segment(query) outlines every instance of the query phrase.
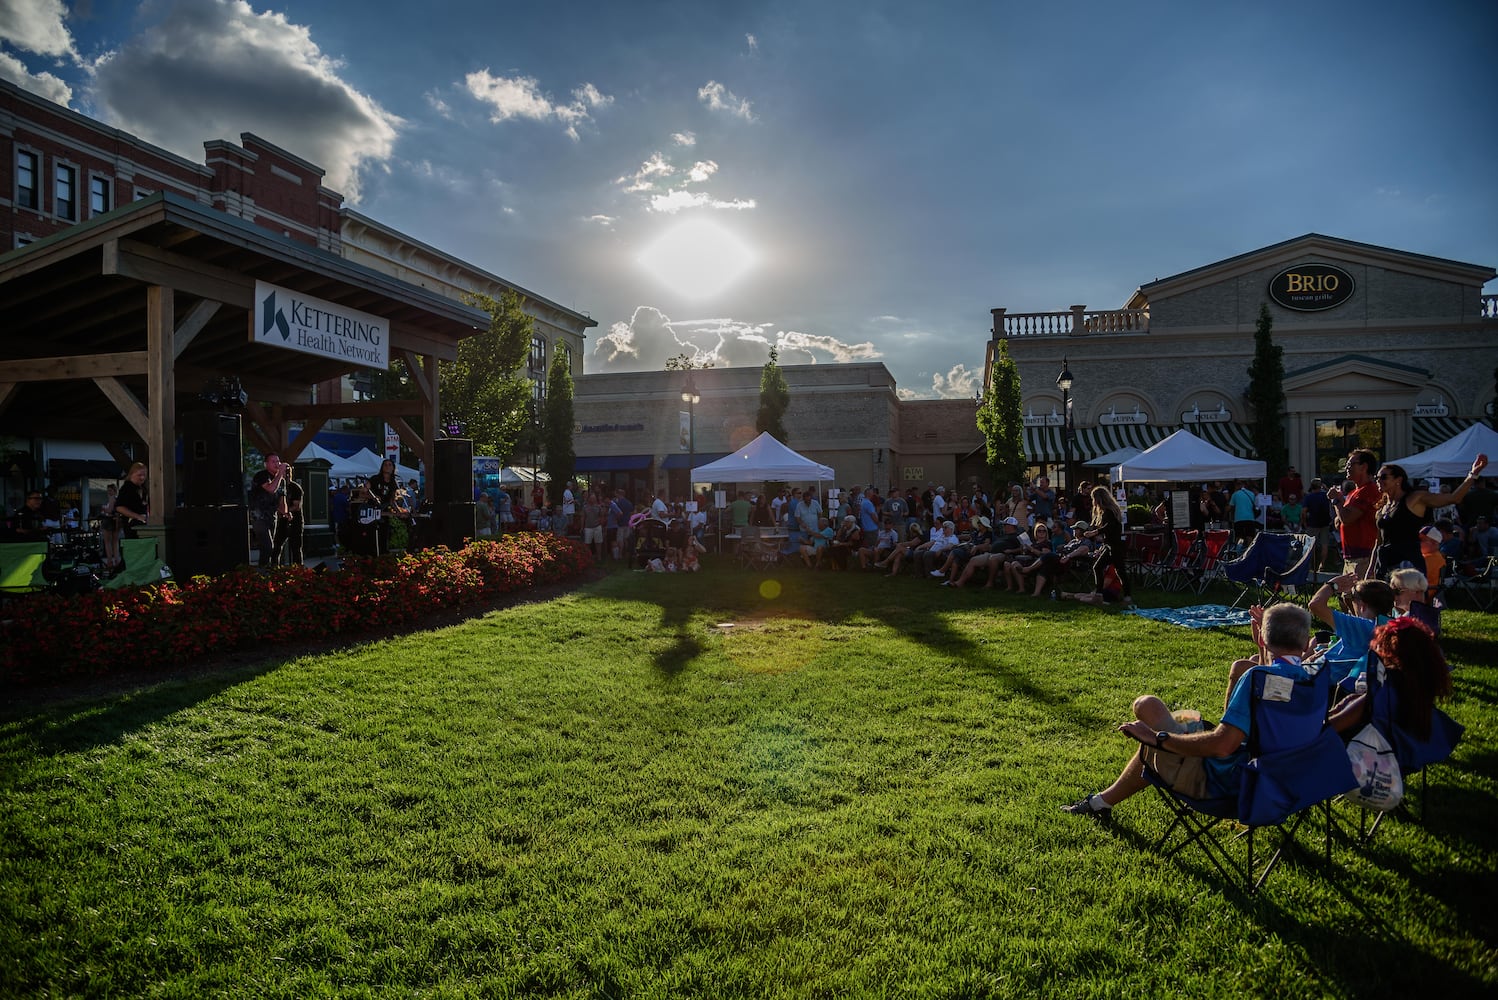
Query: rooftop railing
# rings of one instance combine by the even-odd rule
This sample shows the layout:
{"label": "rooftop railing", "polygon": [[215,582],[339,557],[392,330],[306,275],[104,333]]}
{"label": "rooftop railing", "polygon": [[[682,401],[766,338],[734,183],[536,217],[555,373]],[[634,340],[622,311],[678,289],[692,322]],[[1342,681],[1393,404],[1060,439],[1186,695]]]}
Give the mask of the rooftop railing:
{"label": "rooftop railing", "polygon": [[1143,333],[1149,330],[1149,311],[1145,309],[1104,310],[1088,312],[1085,305],[1074,305],[1068,311],[1056,312],[1008,314],[1005,308],[993,308],[994,333],[1005,338],[1037,336],[1077,336],[1099,334]]}
{"label": "rooftop railing", "polygon": [[1498,320],[1498,295],[1483,295],[1481,301],[1481,306],[1480,315],[1483,320]]}

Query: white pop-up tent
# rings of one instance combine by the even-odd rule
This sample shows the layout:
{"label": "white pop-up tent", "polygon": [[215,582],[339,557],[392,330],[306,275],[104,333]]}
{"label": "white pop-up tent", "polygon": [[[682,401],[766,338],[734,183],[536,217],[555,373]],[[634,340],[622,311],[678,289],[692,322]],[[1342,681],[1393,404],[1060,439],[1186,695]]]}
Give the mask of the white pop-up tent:
{"label": "white pop-up tent", "polygon": [[[359,477],[368,478],[377,475],[384,459],[367,448],[362,448],[353,455],[338,459],[330,470],[330,476],[339,479]],[[417,470],[397,465],[396,470],[397,480],[403,484],[413,478],[418,478]]]}
{"label": "white pop-up tent", "polygon": [[780,442],[767,432],[762,432],[757,438],[732,453],[716,461],[692,469],[693,482],[738,483],[769,481],[794,482],[832,481],[836,475],[832,468],[804,457]]}
{"label": "white pop-up tent", "polygon": [[1230,479],[1265,479],[1266,463],[1260,460],[1241,459],[1182,429],[1132,458],[1112,468],[1112,477],[1115,482],[1185,482]]}
{"label": "white pop-up tent", "polygon": [[1482,423],[1477,423],[1444,442],[1414,455],[1386,463],[1401,466],[1411,479],[1464,477],[1470,470],[1473,461],[1479,454],[1498,455],[1498,431]]}
{"label": "white pop-up tent", "polygon": [[1135,457],[1141,453],[1142,449],[1131,446],[1125,446],[1081,464],[1087,467],[1112,468]]}

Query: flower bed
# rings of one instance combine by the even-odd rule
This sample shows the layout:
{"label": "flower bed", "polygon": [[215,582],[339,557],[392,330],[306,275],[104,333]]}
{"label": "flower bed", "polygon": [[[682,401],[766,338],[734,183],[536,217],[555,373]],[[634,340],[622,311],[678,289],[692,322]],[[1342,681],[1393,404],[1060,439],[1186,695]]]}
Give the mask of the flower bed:
{"label": "flower bed", "polygon": [[408,624],[436,612],[536,586],[566,581],[592,568],[593,559],[587,547],[551,534],[521,532],[495,540],[477,540],[458,552],[441,547],[399,557],[345,558],[339,572],[319,572],[302,567],[281,567],[265,573],[246,567],[220,577],[204,577],[77,596],[38,594],[13,603],[8,619],[0,625],[0,679],[15,684],[74,675],[104,673],[113,668],[181,664],[209,654],[338,634],[356,635]]}

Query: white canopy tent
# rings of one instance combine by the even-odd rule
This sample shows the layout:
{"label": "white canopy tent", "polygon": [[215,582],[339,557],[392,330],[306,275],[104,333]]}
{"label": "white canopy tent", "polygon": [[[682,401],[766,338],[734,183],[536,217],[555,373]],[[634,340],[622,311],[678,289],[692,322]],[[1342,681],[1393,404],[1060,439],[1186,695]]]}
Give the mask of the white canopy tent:
{"label": "white canopy tent", "polygon": [[769,481],[794,482],[819,482],[835,480],[835,473],[832,468],[804,457],[780,442],[767,432],[762,432],[757,438],[730,454],[714,462],[692,468],[693,482],[734,483]]}
{"label": "white canopy tent", "polygon": [[1241,459],[1182,429],[1148,449],[1112,468],[1112,479],[1116,482],[1186,482],[1229,479],[1266,479],[1266,463],[1260,460]]}
{"label": "white canopy tent", "polygon": [[[330,470],[330,476],[336,479],[359,477],[367,478],[377,475],[384,459],[367,448],[362,448],[352,456],[338,459]],[[396,465],[396,479],[403,484],[413,478],[419,478],[418,470]]]}
{"label": "white canopy tent", "polygon": [[1471,469],[1472,462],[1478,454],[1498,455],[1498,432],[1483,423],[1477,423],[1444,442],[1414,455],[1385,463],[1401,466],[1411,479],[1464,477]]}
{"label": "white canopy tent", "polygon": [[1141,449],[1133,446],[1125,446],[1081,464],[1087,467],[1112,468],[1135,457],[1141,453]]}

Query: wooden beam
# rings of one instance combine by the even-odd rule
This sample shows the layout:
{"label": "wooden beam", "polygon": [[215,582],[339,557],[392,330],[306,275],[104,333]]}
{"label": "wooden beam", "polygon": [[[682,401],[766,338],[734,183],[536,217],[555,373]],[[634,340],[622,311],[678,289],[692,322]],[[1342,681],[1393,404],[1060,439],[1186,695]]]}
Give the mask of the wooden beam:
{"label": "wooden beam", "polygon": [[409,349],[399,348],[398,352],[418,390],[421,399],[425,400],[431,397],[432,385],[431,377],[423,367],[420,357]]}
{"label": "wooden beam", "polygon": [[278,448],[264,433],[260,427],[246,419],[243,423],[243,431],[250,444],[263,455],[278,452]]}
{"label": "wooden beam", "polygon": [[430,391],[425,397],[424,425],[428,430],[427,438],[421,449],[421,460],[425,469],[429,471],[436,469],[435,454],[436,429],[440,423],[440,383],[438,358],[432,355],[426,355],[423,359],[425,369],[430,376]]}
{"label": "wooden beam", "polygon": [[0,415],[3,415],[5,411],[13,400],[15,399],[19,389],[19,383],[0,381]]}
{"label": "wooden beam", "polygon": [[457,359],[457,342],[426,336],[406,325],[397,325],[392,321],[390,336],[392,349],[404,349],[431,356],[444,361],[452,361]]}
{"label": "wooden beam", "polygon": [[287,420],[301,420],[369,417],[386,418],[398,416],[422,416],[425,404],[420,400],[387,400],[381,401],[289,404],[282,407],[282,412]]}
{"label": "wooden beam", "polygon": [[144,440],[149,440],[149,422],[150,416],[147,409],[127,387],[117,379],[109,377],[95,377],[93,380],[135,432]]}
{"label": "wooden beam", "polygon": [[198,302],[177,326],[174,335],[173,357],[178,359],[198,334],[221,308],[222,303],[204,298]]}
{"label": "wooden beam", "polygon": [[246,309],[253,308],[253,281],[232,270],[196,261],[191,258],[127,239],[108,240],[103,246],[102,273],[130,278],[156,285],[169,286],[200,298],[208,299]]}
{"label": "wooden beam", "polygon": [[0,361],[0,381],[12,382],[59,381],[147,374],[148,352],[136,351],[5,361]]}
{"label": "wooden beam", "polygon": [[257,441],[257,449],[264,454],[274,453],[279,454],[284,442],[284,432],[272,415],[266,411],[259,401],[251,400],[245,405],[246,429],[253,428]]}
{"label": "wooden beam", "polygon": [[148,481],[151,518],[157,524],[162,524],[175,507],[176,495],[175,444],[174,289],[161,284],[152,284],[146,288],[147,311],[148,397],[149,419],[145,434],[150,465]]}
{"label": "wooden beam", "polygon": [[394,417],[389,420],[390,426],[396,430],[401,440],[414,451],[420,454],[424,454],[426,449],[426,443],[404,418]]}
{"label": "wooden beam", "polygon": [[314,420],[306,423],[302,429],[286,447],[281,456],[285,463],[294,463],[324,425],[326,421]]}
{"label": "wooden beam", "polygon": [[100,443],[115,461],[120,465],[122,473],[128,469],[133,460],[125,450],[120,442],[113,442],[101,441]]}

